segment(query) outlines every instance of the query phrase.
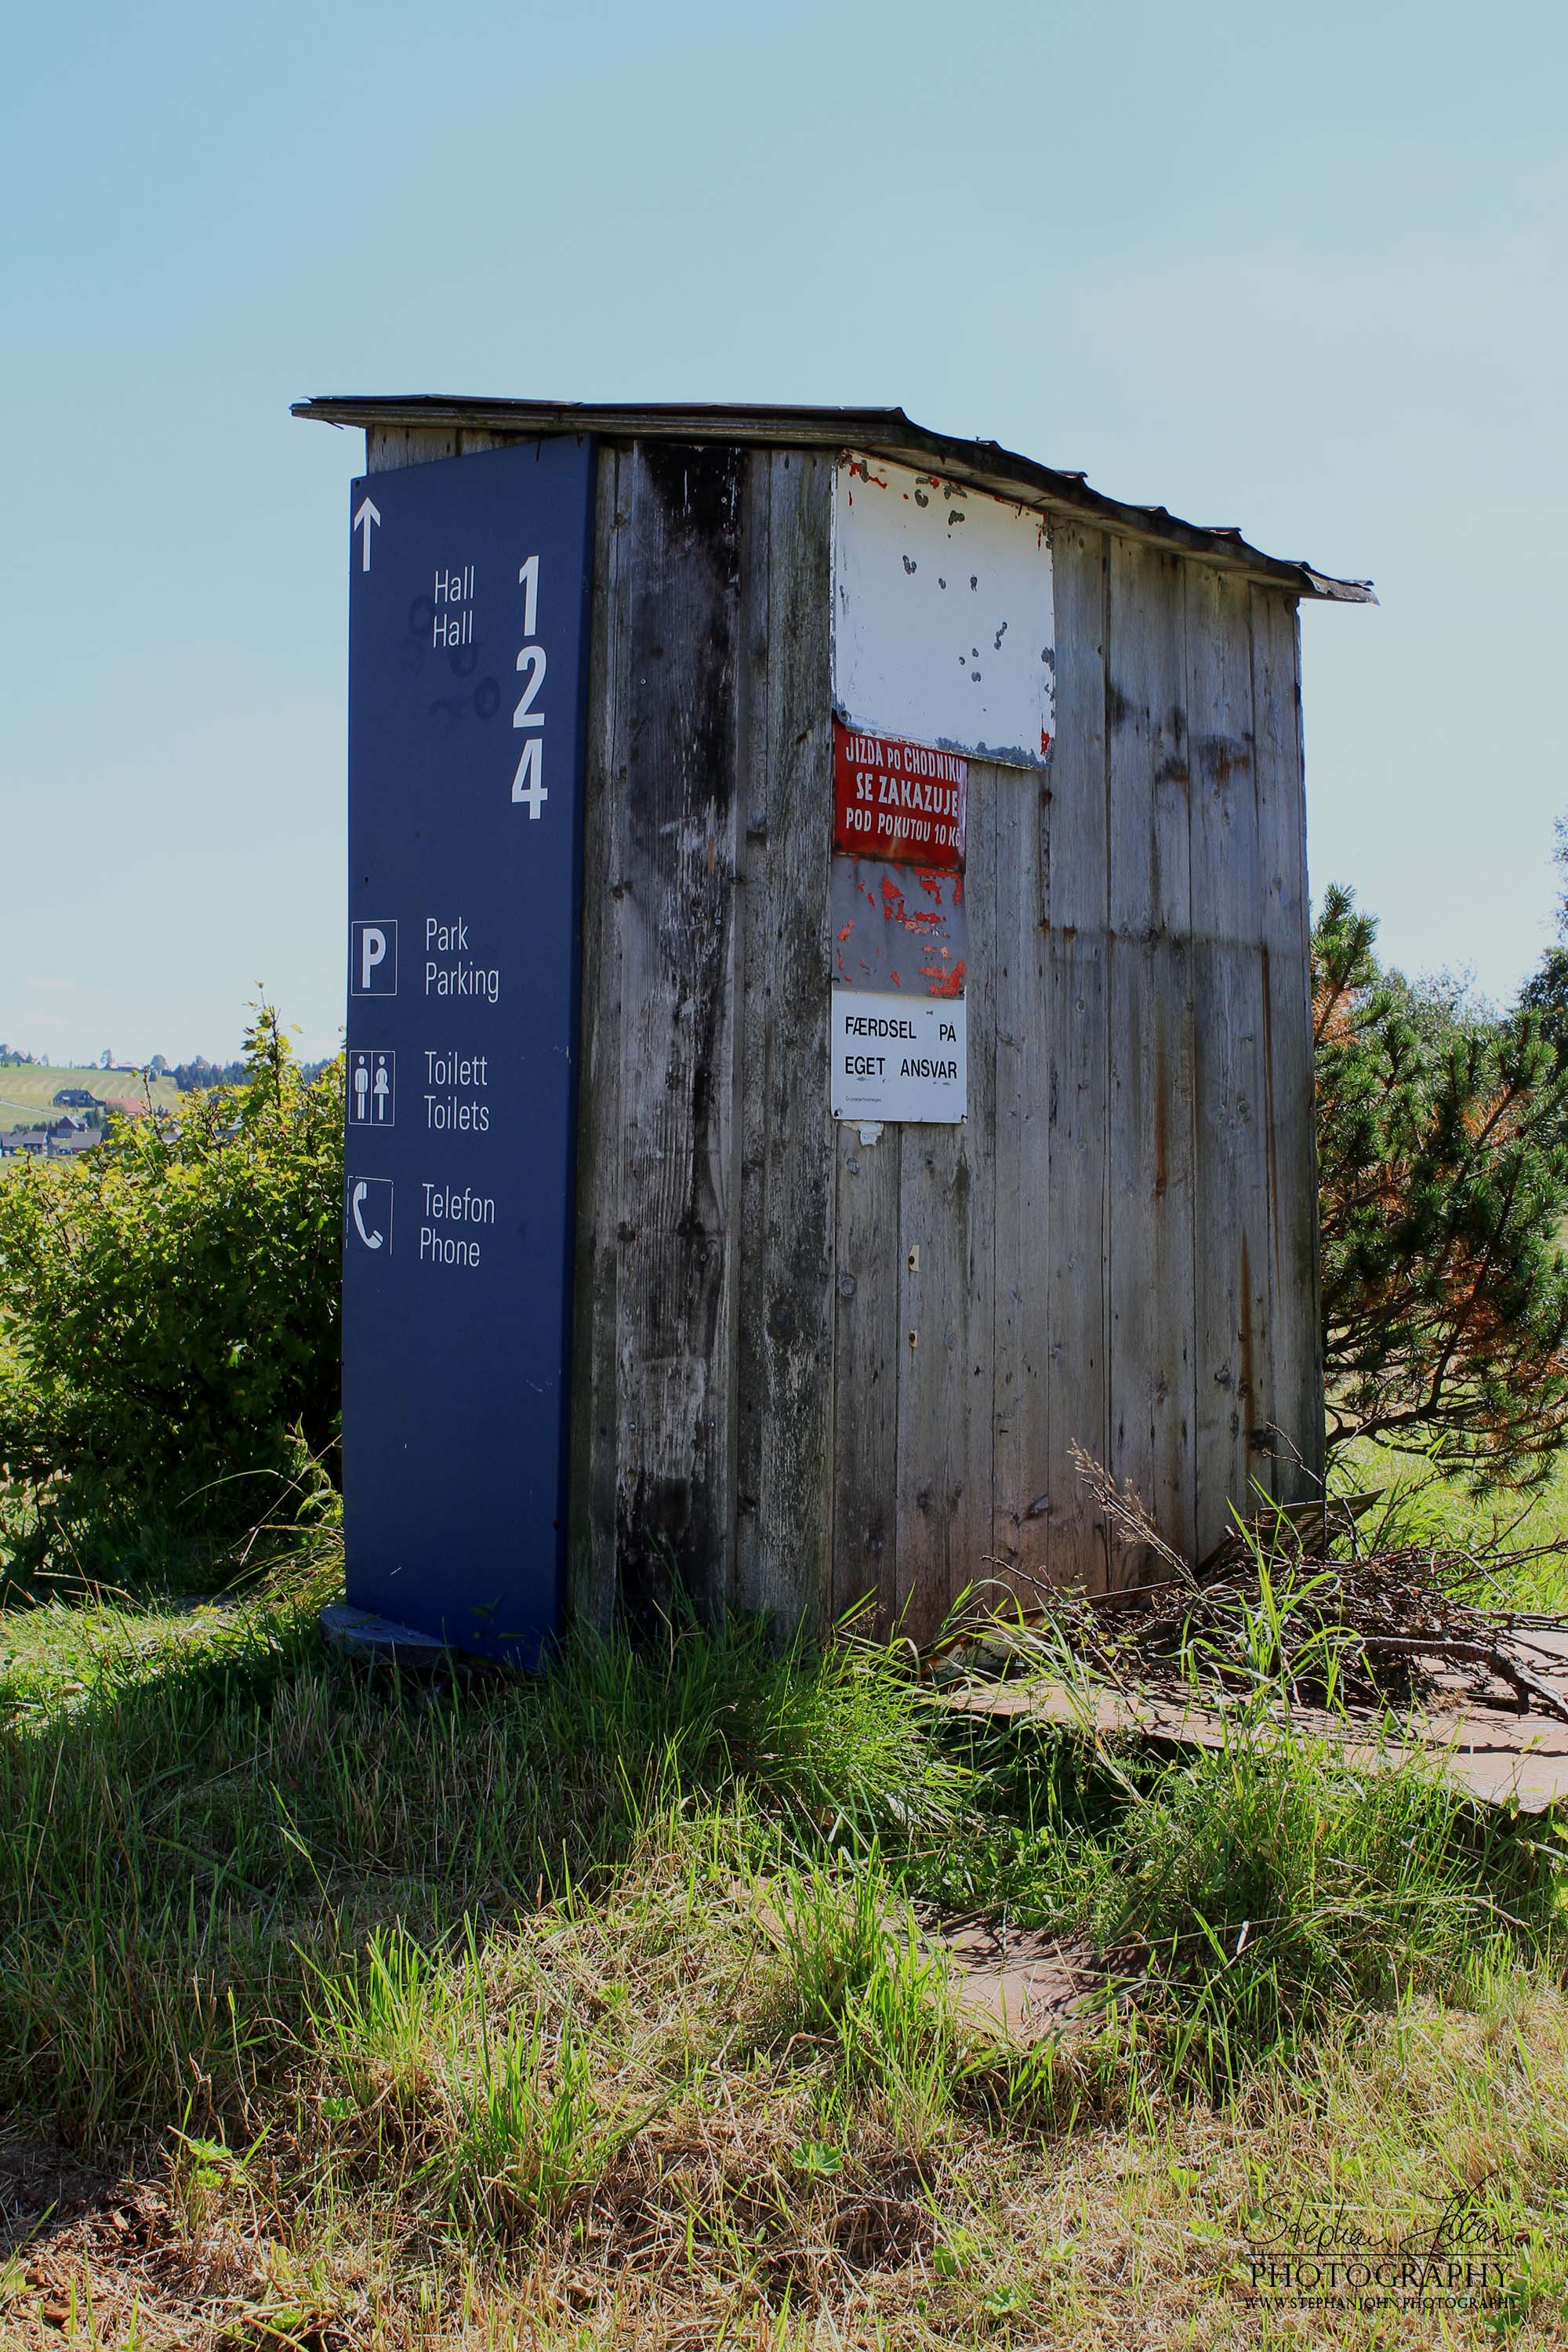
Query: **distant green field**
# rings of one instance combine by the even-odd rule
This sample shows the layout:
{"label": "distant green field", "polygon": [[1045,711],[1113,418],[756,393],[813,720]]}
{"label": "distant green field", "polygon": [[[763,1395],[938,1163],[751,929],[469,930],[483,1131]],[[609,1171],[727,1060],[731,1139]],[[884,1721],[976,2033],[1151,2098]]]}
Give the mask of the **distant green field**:
{"label": "distant green field", "polygon": [[[62,1087],[86,1087],[100,1102],[113,1097],[142,1104],[144,1084],[137,1074],[126,1070],[0,1066],[0,1128],[33,1124],[53,1112],[55,1093]],[[153,1107],[172,1107],[179,1101],[178,1092],[171,1079],[163,1078],[152,1084]]]}

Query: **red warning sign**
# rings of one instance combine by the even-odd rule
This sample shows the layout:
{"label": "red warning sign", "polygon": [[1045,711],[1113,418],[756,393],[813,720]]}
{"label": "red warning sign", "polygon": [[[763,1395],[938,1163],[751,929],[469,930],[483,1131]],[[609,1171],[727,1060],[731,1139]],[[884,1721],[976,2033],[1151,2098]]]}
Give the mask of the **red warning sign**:
{"label": "red warning sign", "polygon": [[846,854],[952,870],[963,869],[968,763],[965,756],[909,741],[857,731],[835,720],[835,849]]}

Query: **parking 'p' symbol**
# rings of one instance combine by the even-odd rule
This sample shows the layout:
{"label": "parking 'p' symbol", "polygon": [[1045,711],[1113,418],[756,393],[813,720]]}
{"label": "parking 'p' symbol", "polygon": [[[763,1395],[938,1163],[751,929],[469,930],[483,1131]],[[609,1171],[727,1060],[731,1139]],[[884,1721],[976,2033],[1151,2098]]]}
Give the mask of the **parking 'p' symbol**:
{"label": "parking 'p' symbol", "polygon": [[351,994],[356,996],[389,996],[397,993],[397,920],[390,919],[357,921],[352,923],[351,973]]}

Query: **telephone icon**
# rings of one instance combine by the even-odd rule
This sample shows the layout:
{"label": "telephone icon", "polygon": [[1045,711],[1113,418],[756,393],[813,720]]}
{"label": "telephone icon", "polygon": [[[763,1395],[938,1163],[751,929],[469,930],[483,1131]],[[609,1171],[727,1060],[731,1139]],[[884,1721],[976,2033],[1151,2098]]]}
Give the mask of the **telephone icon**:
{"label": "telephone icon", "polygon": [[363,1241],[372,1249],[379,1249],[383,1244],[383,1236],[379,1230],[367,1232],[362,1214],[362,1205],[368,1196],[369,1184],[362,1181],[355,1184],[353,1203],[353,1213],[355,1224]]}
{"label": "telephone icon", "polygon": [[369,1250],[378,1252],[389,1244],[392,1218],[392,1184],[388,1179],[357,1180],[351,1178],[349,1181],[349,1211],[353,1229],[361,1244]]}

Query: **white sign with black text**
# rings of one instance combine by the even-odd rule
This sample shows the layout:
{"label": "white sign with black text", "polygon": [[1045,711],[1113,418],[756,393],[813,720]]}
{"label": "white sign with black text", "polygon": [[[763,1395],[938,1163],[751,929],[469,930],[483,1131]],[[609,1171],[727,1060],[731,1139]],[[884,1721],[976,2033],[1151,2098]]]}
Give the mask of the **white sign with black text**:
{"label": "white sign with black text", "polygon": [[832,990],[830,1095],[835,1119],[922,1123],[960,1123],[966,1114],[965,1003],[958,997],[933,998],[837,988]]}

